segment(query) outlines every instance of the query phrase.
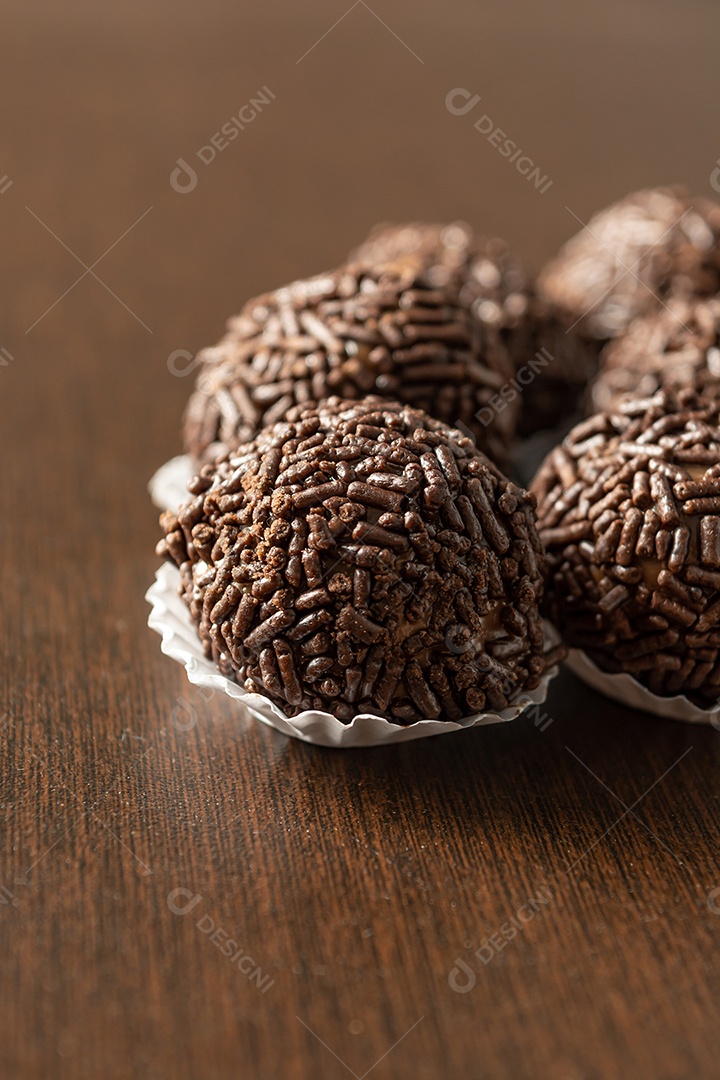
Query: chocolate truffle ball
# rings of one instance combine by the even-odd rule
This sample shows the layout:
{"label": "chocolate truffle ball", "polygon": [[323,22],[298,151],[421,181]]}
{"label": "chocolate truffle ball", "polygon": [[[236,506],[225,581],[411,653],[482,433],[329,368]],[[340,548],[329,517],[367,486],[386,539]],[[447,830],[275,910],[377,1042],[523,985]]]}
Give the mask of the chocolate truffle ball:
{"label": "chocolate truffle ball", "polygon": [[692,388],[707,393],[720,394],[720,299],[716,298],[687,300],[674,299],[658,311],[636,320],[625,335],[608,345],[601,358],[601,371],[592,388],[592,411],[611,411],[630,398],[650,397],[662,389],[678,390]]}
{"label": "chocolate truffle ball", "polygon": [[556,259],[546,266],[538,280],[538,296],[569,324],[576,323],[579,330],[588,337],[607,340],[625,331],[633,319],[658,306],[667,295],[710,295],[720,290],[720,205],[706,200],[690,200],[680,189],[652,189],[632,194],[591,218],[588,225],[567,242]]}
{"label": "chocolate truffle ball", "polygon": [[394,264],[402,268],[406,261],[420,260],[425,266],[426,280],[435,287],[459,286],[461,299],[483,323],[493,326],[508,340],[526,316],[528,303],[528,282],[524,269],[503,240],[476,237],[470,227],[461,221],[445,225],[437,225],[416,223],[376,227],[365,242],[351,254],[350,260],[371,267]]}
{"label": "chocolate truffle ball", "polygon": [[452,720],[507,707],[519,692],[536,687],[546,666],[539,609],[544,567],[531,496],[508,480],[462,434],[408,406],[371,397],[360,403],[337,399],[292,409],[285,420],[264,430],[255,441],[204,467],[189,486],[192,497],[178,513],[162,516],[166,535],[157,551],[180,566],[183,593],[205,649],[223,673],[248,690],[266,695],[289,716],[309,708],[328,711],[344,722],[368,710],[403,725],[425,718]]}
{"label": "chocolate truffle ball", "polygon": [[581,424],[546,460],[531,488],[538,499],[539,528],[549,562],[546,610],[568,645],[583,650],[606,672],[627,672],[658,696],[684,695],[706,708],[720,697],[720,402],[685,391],[679,394],[660,393],[648,402],[629,402],[620,412],[600,414]]}
{"label": "chocolate truffle ball", "polygon": [[197,459],[207,459],[254,437],[262,427],[281,418],[290,407],[335,395],[357,400],[372,392],[424,409],[452,425],[465,425],[493,460],[503,460],[515,432],[518,404],[502,402],[500,411],[490,403],[512,376],[512,362],[497,326],[480,318],[462,299],[459,282],[435,285],[428,274],[426,260],[417,255],[373,267],[359,263],[278,290],[248,303],[239,317],[230,321],[227,335],[218,346],[202,353],[196,389],[187,408],[184,426],[186,448]]}
{"label": "chocolate truffle ball", "polygon": [[[510,403],[521,408],[517,431],[523,436],[554,426],[565,416],[575,410],[596,371],[600,346],[594,341],[589,343],[558,319],[533,292],[523,267],[502,239],[479,239],[465,223],[457,222],[450,225],[414,224],[378,227],[362,245],[352,253],[351,258],[369,265],[395,261],[399,265],[409,256],[418,256],[426,262],[428,280],[440,286],[459,282],[463,300],[482,321],[498,329],[513,361],[514,373],[501,389],[498,399],[494,402],[495,416]],[[491,408],[478,417],[485,424],[495,422]]]}

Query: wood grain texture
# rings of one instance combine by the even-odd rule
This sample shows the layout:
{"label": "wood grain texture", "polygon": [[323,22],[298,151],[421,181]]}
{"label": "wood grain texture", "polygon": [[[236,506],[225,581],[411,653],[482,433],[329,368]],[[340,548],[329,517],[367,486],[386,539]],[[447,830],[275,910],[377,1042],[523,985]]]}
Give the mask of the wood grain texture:
{"label": "wood grain texture", "polygon": [[[503,234],[535,265],[577,227],[565,206],[582,216],[636,186],[679,179],[707,196],[716,155],[719,11],[697,0],[688,6],[609,3],[595,11],[559,0],[547,4],[357,5],[297,64],[346,9],[343,4],[239,6],[224,0],[203,4],[52,5],[44,1],[3,13],[3,132],[0,148],[1,253],[0,366],[1,537],[0,800],[3,839],[0,878],[0,1073],[9,1078],[262,1080],[357,1077],[585,1080],[714,1080],[720,1048],[720,865],[718,857],[720,735],[624,710],[586,690],[568,673],[555,683],[542,726],[529,721],[391,748],[340,753],[300,745],[246,718],[223,699],[203,700],[148,630],[143,595],[155,570],[156,517],[144,490],[151,471],[178,449],[179,416],[191,381],[168,372],[167,357],[218,339],[225,318],[249,295],[337,262],[376,219],[465,219]],[[554,180],[542,196],[473,128],[473,116],[450,116],[444,95],[458,85],[481,95],[481,106]],[[197,162],[198,186],[182,196],[168,182],[177,159],[192,157],[264,85],[276,97],[208,167]],[[263,993],[220,947],[232,940],[249,955],[272,984]]]}

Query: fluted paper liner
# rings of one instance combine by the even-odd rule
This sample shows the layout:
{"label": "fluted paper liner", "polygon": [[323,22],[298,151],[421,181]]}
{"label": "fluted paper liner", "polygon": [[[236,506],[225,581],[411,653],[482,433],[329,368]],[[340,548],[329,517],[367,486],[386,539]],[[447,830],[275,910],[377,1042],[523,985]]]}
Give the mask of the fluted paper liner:
{"label": "fluted paper liner", "polygon": [[181,455],[171,459],[159,468],[149,482],[148,487],[154,505],[161,510],[176,510],[189,496],[187,485],[196,472],[192,459],[189,455]]}
{"label": "fluted paper liner", "polygon": [[566,665],[583,682],[607,697],[624,705],[662,717],[693,723],[710,724],[720,729],[720,702],[715,709],[704,710],[694,705],[686,696],[662,697],[654,694],[628,673],[608,673],[601,670],[583,651],[572,649],[565,661]]}
{"label": "fluted paper liner", "polygon": [[[512,706],[497,713],[480,713],[457,722],[434,720],[425,720],[403,727],[375,715],[361,712],[348,723],[343,723],[329,713],[309,710],[288,718],[274,703],[262,695],[245,691],[234,681],[222,675],[205,655],[189,611],[178,591],[180,578],[178,569],[167,562],[157,572],[155,582],[145,595],[151,607],[148,625],[162,636],[162,652],[185,665],[190,683],[224,693],[244,705],[254,717],[283,733],[313,744],[339,748],[372,746],[412,740],[488,724],[511,721],[532,705],[541,706],[546,699],[549,683],[558,671],[557,666],[549,670],[534,691],[523,692]],[[557,632],[546,624],[546,637],[549,649],[558,643]]]}

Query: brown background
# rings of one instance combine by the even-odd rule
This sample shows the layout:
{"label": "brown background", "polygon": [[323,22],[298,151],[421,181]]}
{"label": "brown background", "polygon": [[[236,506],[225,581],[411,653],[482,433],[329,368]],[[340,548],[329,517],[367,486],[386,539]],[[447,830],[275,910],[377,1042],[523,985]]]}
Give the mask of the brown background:
{"label": "brown background", "polygon": [[[226,700],[203,701],[147,628],[144,594],[155,570],[156,515],[144,491],[152,470],[179,449],[178,420],[191,381],[168,372],[167,357],[216,340],[226,317],[253,293],[338,262],[376,220],[465,218],[480,229],[501,234],[535,267],[569,234],[598,207],[638,186],[677,181],[706,196],[719,151],[717,47],[720,11],[713,0],[519,3],[335,3],[53,3],[2,10],[0,173],[13,181],[0,196],[0,346],[13,358],[0,368],[3,630],[1,683],[0,1072],[9,1078],[340,1078],[344,1076],[576,1080],[715,1078],[720,1045],[718,794],[720,735],[617,708],[564,675],[551,690],[546,731],[527,721],[383,750],[341,753],[306,747],[240,716]],[[265,84],[276,98],[210,166],[199,165],[196,190],[178,195],[168,181],[178,157],[188,159]],[[472,126],[484,111],[554,180],[542,196]],[[275,985],[261,994],[196,925],[206,915],[249,952]],[[554,899],[486,966],[471,953],[545,887]],[[458,85],[482,96],[476,112],[458,118],[445,110],[445,94]],[[458,956],[475,967],[477,983],[464,995],[451,991],[447,978]],[[202,897],[191,914],[173,915],[166,898],[177,887]],[[152,206],[94,269],[70,289],[90,265]]]}

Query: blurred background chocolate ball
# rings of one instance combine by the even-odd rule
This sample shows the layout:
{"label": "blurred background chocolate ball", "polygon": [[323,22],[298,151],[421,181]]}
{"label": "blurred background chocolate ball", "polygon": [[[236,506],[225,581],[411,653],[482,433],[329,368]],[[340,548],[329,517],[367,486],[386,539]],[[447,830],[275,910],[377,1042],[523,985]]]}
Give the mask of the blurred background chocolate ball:
{"label": "blurred background chocolate ball", "polygon": [[720,394],[720,297],[703,299],[670,299],[667,305],[635,321],[624,335],[609,344],[601,356],[599,374],[592,387],[590,406],[594,411],[614,410],[627,399],[652,397],[660,389],[679,390],[693,388],[707,393]]}
{"label": "blurred background chocolate ball", "polygon": [[592,217],[584,228],[568,241],[555,259],[548,263],[538,278],[538,296],[569,325],[575,324],[582,334],[603,341],[623,333],[634,318],[658,307],[667,295],[710,295],[720,290],[720,205],[709,200],[691,199],[680,188],[641,190],[622,199]]}

